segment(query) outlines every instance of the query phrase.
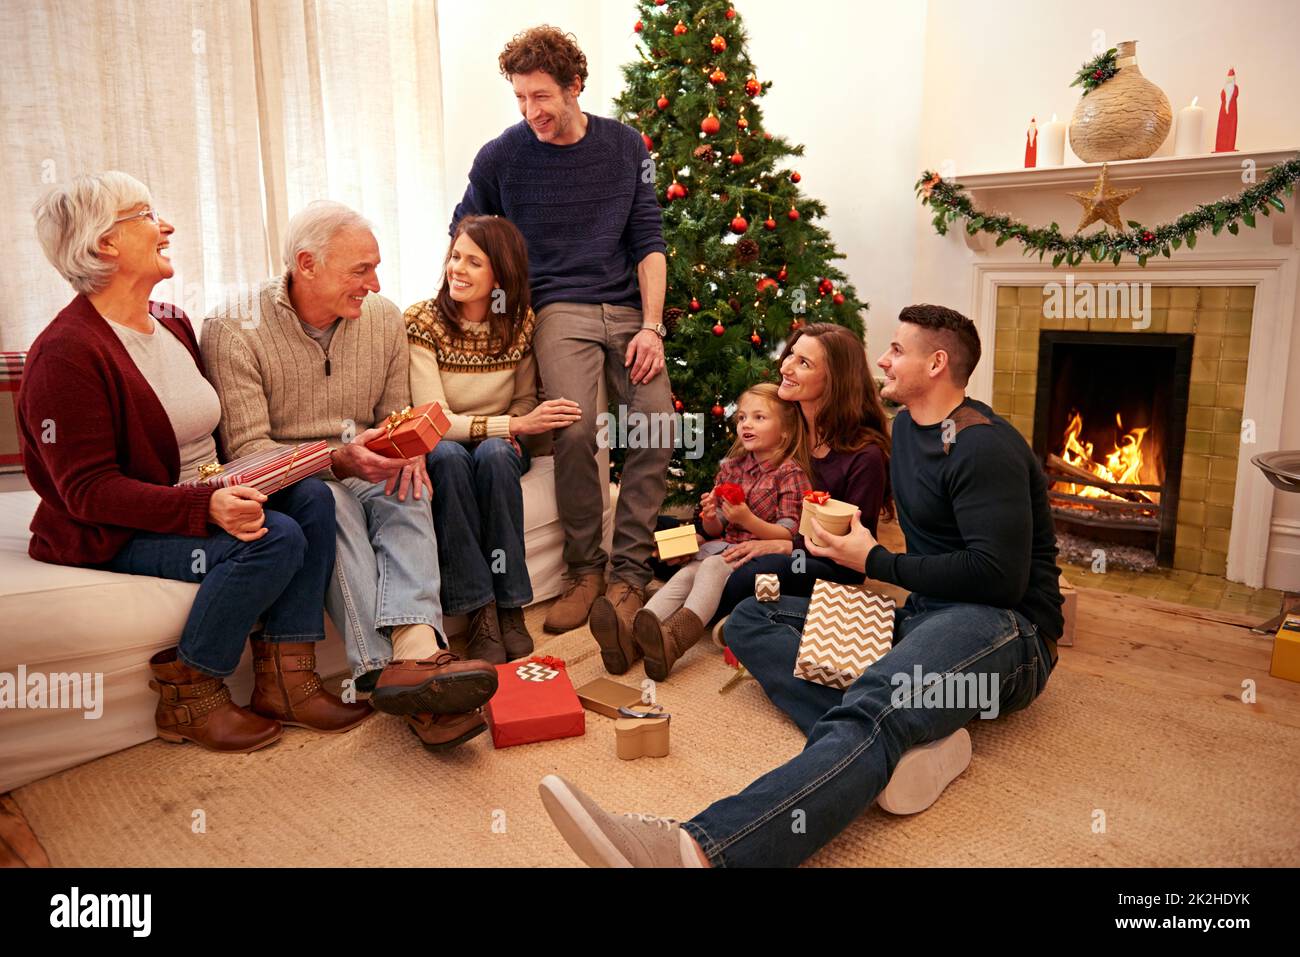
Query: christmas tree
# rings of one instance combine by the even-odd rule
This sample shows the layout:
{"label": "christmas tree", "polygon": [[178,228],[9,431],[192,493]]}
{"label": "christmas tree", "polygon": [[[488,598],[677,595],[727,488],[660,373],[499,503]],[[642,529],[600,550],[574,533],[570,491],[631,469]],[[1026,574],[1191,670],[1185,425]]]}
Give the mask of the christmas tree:
{"label": "christmas tree", "polygon": [[746,51],[747,38],[741,17],[727,0],[641,0],[635,30],[640,60],[624,66],[625,89],[615,103],[620,120],[640,130],[653,159],[664,224],[668,267],[664,322],[671,332],[665,345],[675,411],[691,416],[703,433],[703,457],[691,458],[684,447],[675,453],[669,481],[668,504],[696,503],[699,493],[710,488],[718,463],[735,438],[727,423],[735,400],[751,384],[778,379],[776,352],[792,331],[807,323],[833,322],[863,335],[862,313],[866,309],[833,261],[844,258],[815,220],[826,215],[824,205],[801,194],[799,173],[787,165],[790,157],[802,156],[805,149],[765,130],[760,102],[772,81],[759,79]]}

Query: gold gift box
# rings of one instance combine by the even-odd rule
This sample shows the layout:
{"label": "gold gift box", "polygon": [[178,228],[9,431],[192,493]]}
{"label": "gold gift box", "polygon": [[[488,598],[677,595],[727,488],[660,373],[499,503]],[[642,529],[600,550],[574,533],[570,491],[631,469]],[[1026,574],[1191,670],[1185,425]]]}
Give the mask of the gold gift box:
{"label": "gold gift box", "polygon": [[699,549],[694,526],[688,524],[673,528],[654,532],[660,560],[665,560],[698,553]]}

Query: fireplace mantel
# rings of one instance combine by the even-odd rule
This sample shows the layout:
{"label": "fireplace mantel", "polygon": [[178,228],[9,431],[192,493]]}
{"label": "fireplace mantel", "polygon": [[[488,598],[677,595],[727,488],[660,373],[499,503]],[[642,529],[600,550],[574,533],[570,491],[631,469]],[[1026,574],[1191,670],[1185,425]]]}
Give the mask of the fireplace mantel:
{"label": "fireplace mantel", "polygon": [[[1210,202],[1239,191],[1243,187],[1231,185],[1235,178],[1239,183],[1244,162],[1254,162],[1256,178],[1262,179],[1272,167],[1295,157],[1300,151],[1300,147],[1293,148],[1204,154],[1189,156],[1163,156],[1107,163],[1111,182],[1115,184],[1135,184],[1143,187],[1201,178],[1206,180],[1204,202]],[[1103,164],[1082,165],[1009,170],[959,175],[955,181],[967,190],[974,205],[981,210],[993,211],[1019,193],[1051,189],[1082,189],[1093,185]],[[1299,195],[1286,199],[1286,211],[1260,220],[1260,226],[1270,223],[1274,245],[1290,246],[1294,237],[1295,208]],[[962,228],[968,247],[979,253],[988,252],[993,244],[992,237],[983,231],[970,235]]]}

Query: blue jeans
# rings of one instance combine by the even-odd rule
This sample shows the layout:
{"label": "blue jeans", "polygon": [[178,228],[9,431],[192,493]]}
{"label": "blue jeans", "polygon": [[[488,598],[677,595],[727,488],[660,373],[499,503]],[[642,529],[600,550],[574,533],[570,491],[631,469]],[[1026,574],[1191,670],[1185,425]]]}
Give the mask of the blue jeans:
{"label": "blue jeans", "polygon": [[269,497],[263,508],[267,533],[257,541],[243,542],[223,531],[204,538],[141,532],[136,534],[105,567],[112,571],[201,583],[179,642],[178,657],[188,666],[214,676],[227,676],[236,669],[246,638],[264,615],[264,641],[313,642],[324,638],[323,608],[326,586],[334,564],[336,528],[333,499],[324,481],[307,478]]}
{"label": "blue jeans", "polygon": [[437,546],[427,491],[417,500],[409,490],[404,502],[398,500],[396,489],[392,495],[384,495],[384,483],[371,483],[359,478],[351,477],[326,483],[335,498],[338,529],[336,565],[326,596],[326,609],[342,636],[353,678],[384,667],[392,658],[391,629],[404,624],[427,624],[434,628],[445,648],[443,617],[439,602],[440,576]]}
{"label": "blue jeans", "polygon": [[745,599],[754,596],[754,579],[759,573],[775,574],[779,576],[780,592],[781,596],[810,597],[817,578],[840,584],[858,585],[864,581],[864,574],[826,560],[815,557],[805,551],[798,571],[794,571],[795,561],[791,555],[764,555],[749,561],[733,571],[729,578],[713,621],[728,615]]}
{"label": "blue jeans", "polygon": [[442,440],[425,459],[435,490],[433,510],[440,564],[443,571],[441,598],[445,615],[465,615],[494,601],[502,609],[522,608],[532,602],[533,594],[525,556],[521,477],[531,465],[528,450],[517,451],[506,439],[493,437],[470,447],[457,441]]}
{"label": "blue jeans", "polygon": [[[843,692],[792,676],[808,601],[785,596],[771,604],[748,599],[735,608],[724,630],[728,646],[759,681],[767,694],[809,736],[801,754],[759,778],[739,794],[722,799],[683,824],[715,866],[793,866],[806,859],[850,824],[883,790],[903,754],[911,748],[952,734],[984,710],[979,703],[950,697],[930,704],[921,697],[935,675],[971,675],[973,682],[988,681],[999,714],[1026,708],[1045,687],[1052,666],[1049,650],[1033,625],[1016,612],[980,605],[937,601],[913,595],[897,616],[893,648]],[[912,679],[918,666],[925,677],[920,684],[899,682],[899,675]]]}

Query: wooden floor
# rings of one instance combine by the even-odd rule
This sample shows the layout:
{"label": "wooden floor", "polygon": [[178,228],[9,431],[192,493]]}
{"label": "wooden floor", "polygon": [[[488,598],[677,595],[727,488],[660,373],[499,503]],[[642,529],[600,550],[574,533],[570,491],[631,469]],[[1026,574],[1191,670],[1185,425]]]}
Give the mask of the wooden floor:
{"label": "wooden floor", "polygon": [[[1300,728],[1300,684],[1268,676],[1273,637],[1252,634],[1249,629],[1255,618],[1208,609],[1199,609],[1138,596],[1080,587],[1078,620],[1074,646],[1060,649],[1060,667],[1114,680],[1160,695],[1186,696],[1189,707],[1225,707],[1241,713],[1244,693],[1253,689],[1255,703],[1243,706],[1260,720]],[[50,861],[11,796],[0,794],[0,867],[47,867]]]}

